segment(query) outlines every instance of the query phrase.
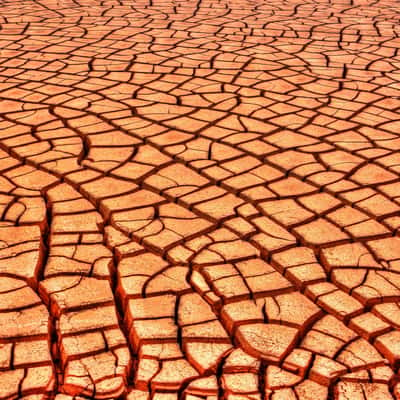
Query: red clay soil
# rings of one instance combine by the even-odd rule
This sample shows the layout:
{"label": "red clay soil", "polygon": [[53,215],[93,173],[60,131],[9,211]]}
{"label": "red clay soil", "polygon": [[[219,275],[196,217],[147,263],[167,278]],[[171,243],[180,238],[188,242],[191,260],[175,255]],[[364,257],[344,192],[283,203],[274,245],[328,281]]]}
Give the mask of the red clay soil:
{"label": "red clay soil", "polygon": [[400,400],[400,62],[400,3],[390,0],[0,0],[0,400],[72,400],[95,399],[158,400]]}

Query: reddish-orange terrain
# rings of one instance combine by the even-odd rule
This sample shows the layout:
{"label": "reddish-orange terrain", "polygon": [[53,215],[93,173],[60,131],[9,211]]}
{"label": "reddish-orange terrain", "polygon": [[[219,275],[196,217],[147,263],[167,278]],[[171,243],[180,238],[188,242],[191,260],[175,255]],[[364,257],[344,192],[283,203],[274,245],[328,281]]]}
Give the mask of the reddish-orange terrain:
{"label": "reddish-orange terrain", "polygon": [[0,400],[72,400],[95,399],[144,400],[400,400],[400,37],[400,2],[389,0],[0,0]]}

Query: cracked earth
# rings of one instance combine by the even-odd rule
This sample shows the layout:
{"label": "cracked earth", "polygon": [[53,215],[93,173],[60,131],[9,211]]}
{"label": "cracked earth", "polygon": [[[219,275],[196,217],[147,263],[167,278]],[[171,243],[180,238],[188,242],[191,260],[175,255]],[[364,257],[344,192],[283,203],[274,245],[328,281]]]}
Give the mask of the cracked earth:
{"label": "cracked earth", "polygon": [[0,400],[49,400],[115,399],[136,400],[400,400],[400,54],[400,4],[390,0],[0,0]]}

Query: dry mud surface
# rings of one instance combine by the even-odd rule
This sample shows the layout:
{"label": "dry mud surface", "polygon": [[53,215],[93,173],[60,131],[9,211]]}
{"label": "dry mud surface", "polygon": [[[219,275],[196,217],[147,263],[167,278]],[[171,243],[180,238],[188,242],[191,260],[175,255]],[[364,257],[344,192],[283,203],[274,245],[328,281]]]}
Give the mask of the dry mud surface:
{"label": "dry mud surface", "polygon": [[400,4],[390,0],[270,0],[1,0],[0,13],[0,400],[71,400],[94,399],[167,400],[400,400],[400,209],[400,37]]}

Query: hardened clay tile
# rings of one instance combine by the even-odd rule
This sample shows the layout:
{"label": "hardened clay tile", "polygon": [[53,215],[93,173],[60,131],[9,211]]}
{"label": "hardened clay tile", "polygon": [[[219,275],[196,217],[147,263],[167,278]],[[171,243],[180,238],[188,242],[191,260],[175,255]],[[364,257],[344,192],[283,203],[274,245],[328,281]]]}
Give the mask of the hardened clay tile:
{"label": "hardened clay tile", "polygon": [[400,400],[400,88],[399,83],[400,5],[391,0],[4,0],[0,2],[0,400]]}

